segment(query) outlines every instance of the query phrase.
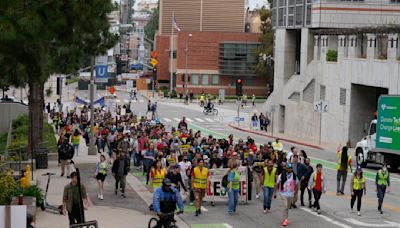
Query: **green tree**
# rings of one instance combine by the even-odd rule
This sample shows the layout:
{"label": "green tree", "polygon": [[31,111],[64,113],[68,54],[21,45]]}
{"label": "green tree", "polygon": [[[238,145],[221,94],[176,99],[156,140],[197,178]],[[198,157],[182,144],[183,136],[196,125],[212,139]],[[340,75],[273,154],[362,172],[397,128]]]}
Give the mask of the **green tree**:
{"label": "green tree", "polygon": [[145,34],[148,39],[154,40],[155,34],[159,27],[159,2],[157,8],[154,9],[147,24],[144,29]]}
{"label": "green tree", "polygon": [[107,14],[113,10],[114,6],[111,1],[97,0],[74,1],[54,0],[15,0],[11,1],[0,1],[0,48],[0,74],[13,86],[29,85],[29,151],[37,148],[42,139],[44,99],[44,83],[51,74],[60,73],[64,74],[74,72],[83,66],[84,59],[88,56],[94,56],[105,52],[114,45],[118,38],[109,33],[109,26]]}
{"label": "green tree", "polygon": [[[259,12],[260,14],[261,25],[260,28],[262,34],[259,39],[259,40],[261,44],[259,48],[257,50],[257,54],[260,55],[260,54],[268,56],[273,56],[274,40],[274,32],[272,26],[272,12],[271,10],[264,7],[262,7]],[[256,73],[260,75],[261,76],[270,76],[270,80],[272,78],[273,70],[273,64],[271,65],[268,64],[267,61],[259,61],[259,62],[256,67]],[[271,1],[270,4],[271,6]]]}

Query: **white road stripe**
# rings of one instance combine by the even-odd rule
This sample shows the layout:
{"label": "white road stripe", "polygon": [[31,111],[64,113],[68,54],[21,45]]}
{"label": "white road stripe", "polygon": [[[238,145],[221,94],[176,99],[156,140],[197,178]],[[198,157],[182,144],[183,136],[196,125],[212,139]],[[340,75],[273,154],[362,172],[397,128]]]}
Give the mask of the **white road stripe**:
{"label": "white road stripe", "polygon": [[368,223],[362,222],[352,218],[345,218],[344,220],[348,222],[358,226],[373,227],[399,227],[400,224],[394,222],[386,221],[385,220],[385,224],[378,224]]}
{"label": "white road stripe", "polygon": [[167,118],[163,118],[164,121],[167,122],[172,122],[172,120]]}
{"label": "white road stripe", "polygon": [[118,99],[116,99],[116,102],[119,103],[121,101]]}
{"label": "white road stripe", "polygon": [[128,103],[129,101],[130,100],[124,99],[124,103]]}
{"label": "white road stripe", "polygon": [[173,118],[175,121],[180,122],[180,119],[178,118]]}
{"label": "white road stripe", "polygon": [[208,212],[208,209],[204,208],[206,207],[201,206],[201,210],[207,212]]}
{"label": "white road stripe", "polygon": [[223,225],[227,228],[232,228],[234,227],[226,223],[223,223]]}
{"label": "white road stripe", "polygon": [[345,224],[328,217],[323,215],[319,215],[309,209],[305,208],[303,208],[301,207],[300,209],[307,212],[311,214],[319,217],[323,219],[328,222],[343,228],[353,228],[350,226]]}
{"label": "white road stripe", "polygon": [[184,118],[189,122],[195,122],[193,120],[189,118]]}
{"label": "white road stripe", "polygon": [[199,122],[204,123],[205,121],[199,118],[194,118],[195,120]]}
{"label": "white road stripe", "polygon": [[142,103],[145,101],[142,99],[140,100],[138,101]]}
{"label": "white road stripe", "polygon": [[209,118],[203,118],[209,122],[213,123],[215,121]]}

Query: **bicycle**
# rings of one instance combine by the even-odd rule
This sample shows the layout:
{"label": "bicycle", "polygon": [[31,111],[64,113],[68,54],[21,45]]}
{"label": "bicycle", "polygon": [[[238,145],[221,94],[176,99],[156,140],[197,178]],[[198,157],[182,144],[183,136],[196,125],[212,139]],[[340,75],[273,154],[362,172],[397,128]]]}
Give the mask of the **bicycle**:
{"label": "bicycle", "polygon": [[[150,218],[148,225],[148,228],[178,228],[177,224],[176,226],[176,221],[174,218],[175,212],[173,212],[169,213],[163,214],[159,217],[161,218],[154,217]],[[158,223],[162,220],[160,219],[164,219],[164,224],[160,224]],[[182,212],[178,212],[175,214],[179,214]]]}

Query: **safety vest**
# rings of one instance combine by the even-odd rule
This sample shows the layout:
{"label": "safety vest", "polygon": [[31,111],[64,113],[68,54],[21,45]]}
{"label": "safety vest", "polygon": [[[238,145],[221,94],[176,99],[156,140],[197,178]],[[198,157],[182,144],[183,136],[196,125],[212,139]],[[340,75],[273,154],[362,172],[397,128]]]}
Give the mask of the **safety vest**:
{"label": "safety vest", "polygon": [[72,135],[72,136],[71,140],[73,145],[79,145],[80,141],[80,135],[74,136],[76,135]]}
{"label": "safety vest", "polygon": [[233,170],[234,176],[234,178],[232,182],[232,189],[234,190],[238,190],[240,187],[240,177],[239,173],[235,170]]}
{"label": "safety vest", "polygon": [[158,169],[153,168],[154,175],[153,182],[153,188],[157,188],[161,187],[162,183],[162,182],[164,179],[166,175],[166,173],[165,169],[162,168],[161,170],[156,170]]}
{"label": "safety vest", "polygon": [[106,175],[107,171],[107,166],[106,162],[102,162],[101,164],[102,172],[103,175]]}
{"label": "safety vest", "polygon": [[[313,179],[314,183],[313,187],[315,187],[316,186],[317,174],[316,172]],[[321,189],[323,186],[324,177],[322,173],[321,174]]]}
{"label": "safety vest", "polygon": [[[338,171],[341,167],[341,154],[342,156],[341,152],[338,156],[337,169]],[[348,164],[350,163],[351,157],[352,156],[348,155]],[[350,165],[349,164],[347,168],[348,169]]]}
{"label": "safety vest", "polygon": [[167,161],[170,167],[171,166],[172,166],[176,164],[177,163],[175,158],[170,156],[167,158]]}
{"label": "safety vest", "polygon": [[378,179],[377,184],[380,185],[384,185],[386,186],[388,182],[388,178],[389,174],[387,170],[384,175],[382,172],[382,170],[379,170],[378,173]]}
{"label": "safety vest", "polygon": [[276,151],[282,150],[283,146],[282,143],[278,142],[280,143],[273,142],[272,145],[272,146],[275,152]]}
{"label": "safety vest", "polygon": [[207,180],[208,176],[208,169],[204,167],[203,167],[201,171],[199,167],[195,167],[194,170],[194,187],[200,189],[206,189]]}
{"label": "safety vest", "polygon": [[269,172],[267,167],[264,167],[264,187],[267,187],[274,188],[276,180],[276,175],[277,169],[274,167],[271,172],[271,175]]}
{"label": "safety vest", "polygon": [[365,180],[363,176],[360,180],[357,176],[355,176],[353,182],[353,189],[356,190],[360,190],[364,189],[365,185]]}
{"label": "safety vest", "polygon": [[204,101],[204,96],[202,96],[204,95],[200,96],[200,101]]}

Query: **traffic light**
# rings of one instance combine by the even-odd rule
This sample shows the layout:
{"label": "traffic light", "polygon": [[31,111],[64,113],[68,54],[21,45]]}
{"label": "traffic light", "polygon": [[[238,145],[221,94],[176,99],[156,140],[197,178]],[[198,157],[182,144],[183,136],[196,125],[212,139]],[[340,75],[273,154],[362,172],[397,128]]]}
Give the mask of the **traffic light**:
{"label": "traffic light", "polygon": [[157,80],[157,69],[155,66],[152,71],[153,71],[153,80]]}
{"label": "traffic light", "polygon": [[242,90],[242,86],[243,82],[241,78],[238,78],[236,81],[236,96],[241,96],[243,95]]}

